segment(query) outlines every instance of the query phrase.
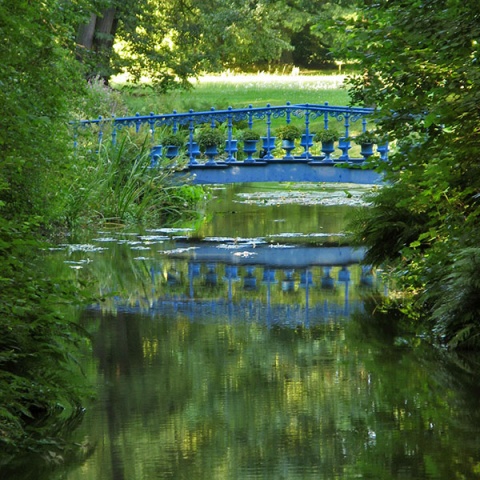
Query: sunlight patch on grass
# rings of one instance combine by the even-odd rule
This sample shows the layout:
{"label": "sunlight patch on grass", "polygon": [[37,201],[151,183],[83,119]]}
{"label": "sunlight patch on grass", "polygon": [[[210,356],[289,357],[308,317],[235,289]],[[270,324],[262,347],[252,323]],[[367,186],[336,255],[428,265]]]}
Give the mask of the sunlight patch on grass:
{"label": "sunlight patch on grass", "polygon": [[233,74],[229,72],[225,72],[217,75],[212,74],[201,76],[195,84],[197,86],[205,86],[209,84],[220,85],[224,86],[231,85],[235,90],[264,89],[270,89],[274,88],[281,89],[287,89],[296,88],[304,90],[313,91],[337,89],[342,89],[345,81],[345,75],[281,75],[262,72],[255,74]]}
{"label": "sunlight patch on grass", "polygon": [[155,112],[187,111],[191,109],[197,111],[208,110],[212,107],[219,109],[224,109],[230,106],[234,108],[245,108],[251,105],[255,107],[263,107],[269,104],[273,106],[284,105],[288,102],[295,104],[307,103],[314,104],[323,104],[327,102],[331,105],[341,106],[350,104],[350,100],[347,90],[343,86],[346,75],[334,74],[276,74],[261,72],[254,74],[225,72],[218,74],[208,74],[192,80],[193,89],[186,91],[175,91],[165,94],[155,92],[148,81],[124,90],[125,83],[121,76],[112,81],[112,86],[123,90],[123,97],[129,110],[144,115]]}

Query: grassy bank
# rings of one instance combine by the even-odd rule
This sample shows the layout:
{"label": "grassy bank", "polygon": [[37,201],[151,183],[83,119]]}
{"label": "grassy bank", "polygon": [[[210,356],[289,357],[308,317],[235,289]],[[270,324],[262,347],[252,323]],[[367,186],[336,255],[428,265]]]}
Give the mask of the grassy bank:
{"label": "grassy bank", "polygon": [[254,74],[225,74],[203,76],[193,83],[193,89],[187,91],[159,94],[153,91],[147,83],[134,87],[127,87],[120,76],[111,84],[117,89],[122,90],[122,97],[130,112],[137,112],[143,115],[151,112],[158,113],[165,113],[173,111],[207,110],[213,107],[220,109],[230,106],[237,108],[246,107],[251,104],[256,107],[262,107],[268,104],[275,105],[283,105],[287,102],[296,103],[322,103],[327,102],[333,105],[347,105],[349,101],[349,95],[343,85],[346,76],[333,74],[325,75],[283,75],[262,73]]}

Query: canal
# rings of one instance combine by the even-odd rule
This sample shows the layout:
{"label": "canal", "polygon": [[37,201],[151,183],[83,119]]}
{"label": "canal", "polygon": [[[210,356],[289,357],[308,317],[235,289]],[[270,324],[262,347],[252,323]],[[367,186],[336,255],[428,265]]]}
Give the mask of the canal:
{"label": "canal", "polygon": [[87,240],[62,245],[50,255],[97,285],[100,301],[83,312],[82,323],[93,337],[93,354],[85,358],[84,367],[88,380],[95,386],[95,394],[73,439],[87,453],[81,462],[66,465],[60,478],[69,480],[236,479],[467,479],[480,478],[480,379],[477,358],[453,356],[444,351],[423,345],[421,340],[399,336],[388,317],[374,320],[365,313],[364,302],[388,290],[380,272],[358,264],[363,252],[344,246],[345,215],[362,204],[363,187],[344,185],[332,188],[324,185],[238,185],[215,189],[206,209],[204,222],[183,228],[124,231],[102,230]]}

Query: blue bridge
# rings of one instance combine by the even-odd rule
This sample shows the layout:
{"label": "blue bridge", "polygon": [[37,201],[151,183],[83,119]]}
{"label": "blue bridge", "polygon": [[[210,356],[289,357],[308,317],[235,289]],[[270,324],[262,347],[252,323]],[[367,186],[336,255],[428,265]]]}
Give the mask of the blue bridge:
{"label": "blue bridge", "polygon": [[73,122],[75,149],[92,149],[92,141],[100,145],[108,140],[114,147],[122,133],[147,136],[150,143],[150,167],[155,168],[174,168],[178,173],[187,174],[192,184],[289,181],[298,182],[334,182],[368,184],[382,183],[382,177],[374,168],[379,162],[388,160],[388,143],[379,141],[370,130],[372,126],[371,116],[374,109],[360,107],[332,106],[328,104],[288,104],[281,106],[252,107],[236,109],[230,107],[225,110],[192,111],[182,113],[139,115],[124,117],[100,118]]}

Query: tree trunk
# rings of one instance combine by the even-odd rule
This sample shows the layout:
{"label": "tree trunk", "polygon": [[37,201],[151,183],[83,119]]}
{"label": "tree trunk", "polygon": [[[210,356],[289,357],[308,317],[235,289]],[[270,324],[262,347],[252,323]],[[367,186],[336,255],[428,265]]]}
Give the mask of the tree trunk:
{"label": "tree trunk", "polygon": [[78,50],[77,57],[86,67],[86,74],[87,78],[100,77],[107,83],[112,73],[110,62],[112,56],[114,39],[118,23],[115,8],[110,8],[103,11],[103,14],[99,16],[92,14],[88,23],[80,26],[77,33],[77,42]]}
{"label": "tree trunk", "polygon": [[88,23],[80,26],[78,30],[77,39],[77,44],[82,47],[91,50],[93,43],[95,28],[97,17],[95,14],[92,14]]}
{"label": "tree trunk", "polygon": [[95,35],[94,42],[97,46],[98,49],[109,48],[109,49],[113,47],[113,42],[114,36],[116,32],[117,22],[115,17],[116,15],[116,8],[109,8],[104,11],[102,17],[97,17],[95,29]]}

